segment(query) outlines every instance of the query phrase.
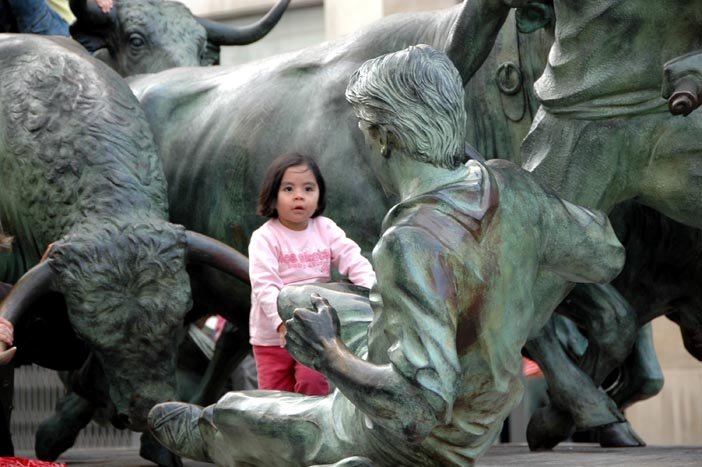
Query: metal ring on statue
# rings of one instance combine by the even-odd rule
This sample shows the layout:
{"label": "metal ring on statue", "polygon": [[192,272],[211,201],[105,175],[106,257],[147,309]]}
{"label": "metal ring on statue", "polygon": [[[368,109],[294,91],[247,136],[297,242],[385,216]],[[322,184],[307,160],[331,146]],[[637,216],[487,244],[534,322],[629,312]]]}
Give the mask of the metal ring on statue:
{"label": "metal ring on statue", "polygon": [[518,67],[513,62],[504,62],[498,68],[496,74],[496,83],[501,92],[507,95],[515,95],[522,89],[522,76]]}

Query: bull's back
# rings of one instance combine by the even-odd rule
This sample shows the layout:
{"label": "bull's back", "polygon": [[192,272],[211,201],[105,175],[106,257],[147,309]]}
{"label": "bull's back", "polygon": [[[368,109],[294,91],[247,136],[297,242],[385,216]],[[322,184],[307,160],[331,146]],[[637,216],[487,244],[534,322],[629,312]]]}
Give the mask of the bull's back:
{"label": "bull's back", "polygon": [[0,39],[0,106],[0,211],[3,229],[16,237],[15,252],[0,265],[0,279],[13,280],[34,264],[47,244],[57,239],[88,218],[114,217],[125,211],[141,209],[165,219],[165,186],[150,132],[137,101],[119,77],[104,65],[92,59],[70,40],[27,35],[9,35]]}
{"label": "bull's back", "polygon": [[241,67],[216,67],[169,71],[131,82],[132,87],[144,107],[155,136],[168,179],[172,220],[216,237],[245,252],[251,232],[265,220],[255,215],[257,193],[266,168],[275,157],[285,152],[300,152],[311,156],[318,161],[328,183],[328,214],[369,252],[378,236],[380,222],[389,205],[366,161],[368,154],[350,107],[343,95],[349,76],[360,63],[311,58],[308,54],[297,54]]}

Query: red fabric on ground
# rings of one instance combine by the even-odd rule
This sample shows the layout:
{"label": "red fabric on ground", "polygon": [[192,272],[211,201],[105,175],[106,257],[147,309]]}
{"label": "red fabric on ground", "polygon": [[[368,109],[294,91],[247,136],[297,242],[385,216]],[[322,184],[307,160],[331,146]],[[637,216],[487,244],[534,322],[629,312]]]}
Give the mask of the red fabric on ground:
{"label": "red fabric on ground", "polygon": [[67,464],[63,463],[57,463],[24,458],[18,457],[0,457],[0,467],[67,467]]}

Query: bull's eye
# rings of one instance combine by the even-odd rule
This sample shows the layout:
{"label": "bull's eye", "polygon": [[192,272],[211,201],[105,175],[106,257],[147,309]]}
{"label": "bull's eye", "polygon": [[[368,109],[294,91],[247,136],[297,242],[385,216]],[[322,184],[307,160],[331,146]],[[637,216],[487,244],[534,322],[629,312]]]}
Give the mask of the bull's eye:
{"label": "bull's eye", "polygon": [[141,34],[137,33],[133,33],[129,35],[128,42],[130,48],[134,51],[139,51],[145,46],[145,42],[144,38]]}

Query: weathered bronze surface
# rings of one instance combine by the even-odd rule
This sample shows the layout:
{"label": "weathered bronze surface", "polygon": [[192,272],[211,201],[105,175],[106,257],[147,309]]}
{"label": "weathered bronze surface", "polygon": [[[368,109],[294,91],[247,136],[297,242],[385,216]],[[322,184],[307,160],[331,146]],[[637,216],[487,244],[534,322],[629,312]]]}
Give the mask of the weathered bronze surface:
{"label": "weathered bronze surface", "polygon": [[[15,284],[0,306],[0,314],[15,323],[16,364],[35,363],[54,369],[76,371],[70,380],[71,388],[94,407],[104,407],[115,426],[144,431],[146,412],[158,401],[175,398],[175,356],[184,321],[192,301],[186,262],[205,263],[245,278],[246,258],[226,246],[168,222],[165,179],[150,130],[139,105],[124,80],[69,39],[22,35],[1,35],[0,72],[4,84],[0,92],[0,224],[15,236],[12,252],[0,254],[0,280]],[[3,410],[9,410],[8,400],[3,401]],[[45,261],[39,262],[48,244]]]}
{"label": "weathered bronze surface", "polygon": [[93,0],[71,0],[70,5],[77,19],[70,27],[71,36],[99,58],[123,76],[158,72],[172,67],[203,66],[218,63],[220,46],[249,44],[262,38],[277,24],[291,0],[279,0],[266,15],[254,24],[239,28],[231,27],[195,16],[180,2],[164,0],[114,0],[113,7],[108,14],[103,14]]}
{"label": "weathered bronze surface", "polygon": [[[604,215],[570,204],[543,190],[529,174],[508,161],[493,160],[484,165],[474,161],[464,164],[465,117],[461,77],[445,55],[427,46],[417,46],[366,62],[352,77],[346,93],[371,152],[370,164],[384,188],[402,200],[384,218],[382,235],[372,255],[379,280],[364,308],[358,300],[354,306],[373,316],[368,332],[368,352],[360,357],[343,342],[339,316],[325,296],[336,302],[336,293],[321,286],[302,286],[297,290],[283,289],[281,316],[289,317],[286,347],[297,360],[324,373],[338,389],[330,397],[314,398],[271,391],[232,392],[207,409],[180,403],[158,404],[150,414],[150,427],[160,442],[182,455],[227,466],[243,462],[259,465],[309,465],[333,463],[354,455],[373,460],[373,465],[426,465],[452,463],[470,465],[492,445],[506,417],[522,395],[520,347],[541,328],[572,282],[605,282],[617,275],[623,263],[623,250]],[[342,297],[336,305],[349,303]]]}

